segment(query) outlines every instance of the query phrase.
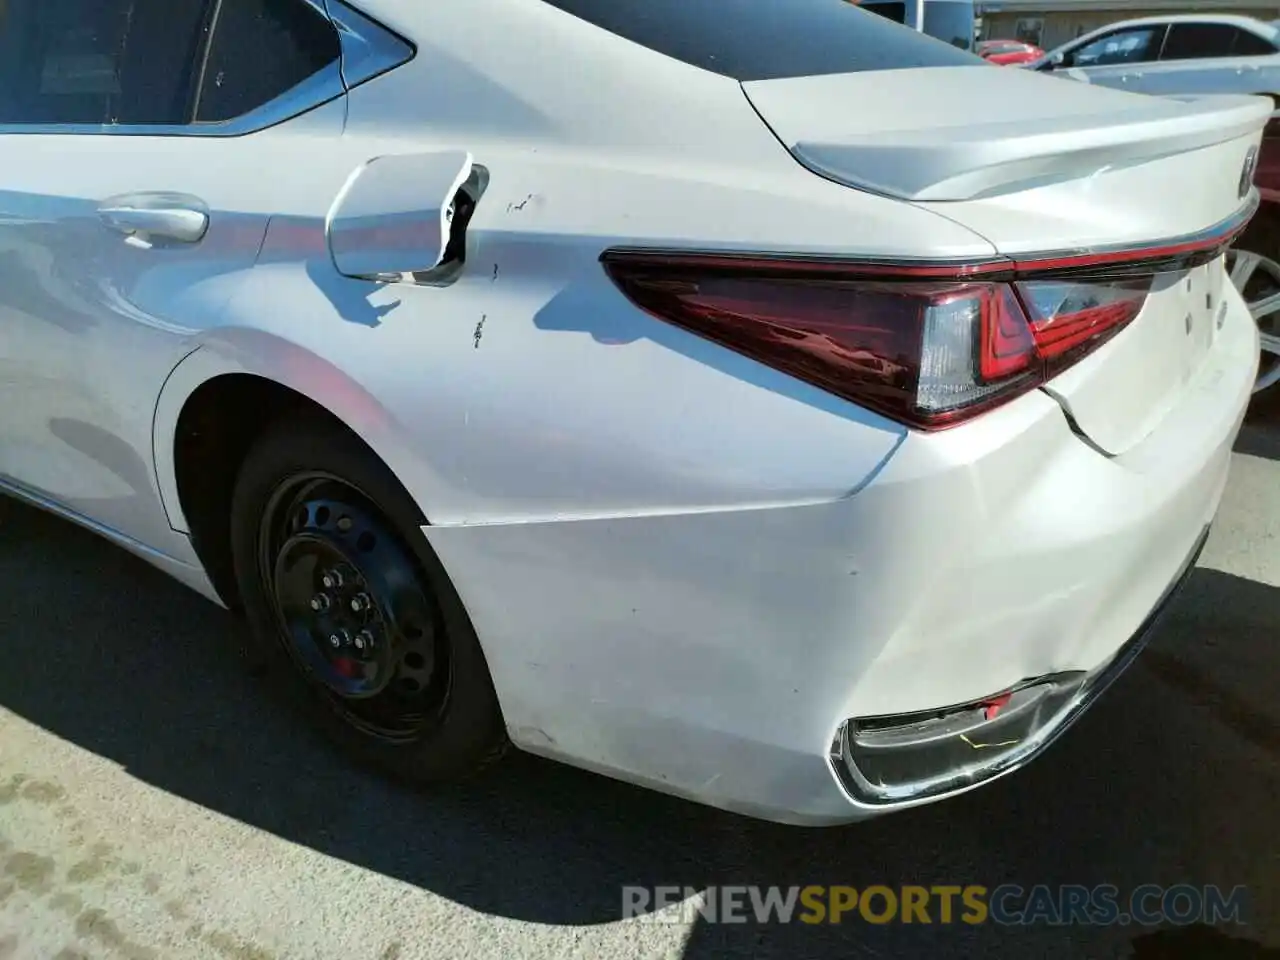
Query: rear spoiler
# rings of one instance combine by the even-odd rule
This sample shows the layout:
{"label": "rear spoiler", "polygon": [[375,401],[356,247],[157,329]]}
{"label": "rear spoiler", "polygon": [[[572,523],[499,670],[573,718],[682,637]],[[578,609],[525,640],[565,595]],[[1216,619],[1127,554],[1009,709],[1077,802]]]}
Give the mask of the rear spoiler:
{"label": "rear spoiler", "polygon": [[965,127],[878,133],[872,138],[849,137],[838,142],[801,142],[793,147],[797,158],[816,173],[852,186],[912,201],[960,201],[1027,188],[1037,184],[1087,176],[1106,168],[1133,165],[1259,133],[1273,112],[1273,103],[1258,96],[1218,96],[1183,100],[1185,110],[1143,109],[1105,116],[990,122]]}
{"label": "rear spoiler", "polygon": [[[813,172],[847,186],[908,201],[964,201],[1004,194],[1065,180],[1088,177],[1106,169],[1129,166],[1260,134],[1276,106],[1269,98],[1233,95],[1170,98],[1134,95],[1022,71],[995,70],[986,65],[972,68],[888,71],[879,75],[861,74],[744,82],[743,87],[752,104],[796,158]],[[867,101],[870,93],[887,87],[893,93],[883,101]]]}

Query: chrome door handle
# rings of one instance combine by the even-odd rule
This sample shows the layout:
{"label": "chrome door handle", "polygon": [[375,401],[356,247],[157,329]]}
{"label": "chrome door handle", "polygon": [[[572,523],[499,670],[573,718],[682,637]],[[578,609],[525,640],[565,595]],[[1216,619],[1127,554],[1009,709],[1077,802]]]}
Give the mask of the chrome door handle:
{"label": "chrome door handle", "polygon": [[155,237],[187,243],[196,243],[205,236],[209,225],[209,216],[203,204],[195,198],[180,195],[155,193],[113,198],[103,202],[98,209],[99,215],[105,225],[119,233],[144,239]]}

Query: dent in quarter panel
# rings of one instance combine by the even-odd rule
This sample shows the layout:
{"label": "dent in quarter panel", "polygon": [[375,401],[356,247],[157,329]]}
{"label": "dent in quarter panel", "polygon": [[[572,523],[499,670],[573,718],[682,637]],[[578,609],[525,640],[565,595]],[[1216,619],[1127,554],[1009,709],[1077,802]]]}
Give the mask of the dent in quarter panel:
{"label": "dent in quarter panel", "polygon": [[[593,260],[587,270],[569,265],[586,259],[571,241],[511,247],[492,237],[480,239],[463,277],[448,287],[374,283],[341,277],[326,261],[262,263],[245,276],[229,312],[232,325],[218,337],[246,369],[293,386],[349,422],[391,466],[433,524],[493,523],[719,509],[826,500],[845,496],[884,460],[904,429],[836,398],[642,314],[619,295]],[[299,246],[320,243],[315,225],[280,223]],[[279,241],[274,221],[263,260]],[[541,260],[536,272],[525,267],[527,256]],[[492,263],[503,265],[495,282]]]}

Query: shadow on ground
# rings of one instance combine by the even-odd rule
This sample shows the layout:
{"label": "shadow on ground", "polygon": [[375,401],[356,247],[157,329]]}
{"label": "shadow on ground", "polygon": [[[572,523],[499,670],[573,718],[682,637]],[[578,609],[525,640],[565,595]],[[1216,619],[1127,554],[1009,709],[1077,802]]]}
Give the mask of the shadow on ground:
{"label": "shadow on ground", "polygon": [[17,504],[0,500],[0,705],[83,748],[121,764],[137,778],[260,829],[484,911],[543,923],[591,925],[619,918],[622,885],[841,884],[1114,884],[1124,891],[1144,883],[1249,886],[1251,926],[1213,930],[1076,929],[852,924],[823,927],[706,924],[694,928],[685,958],[789,958],[1034,956],[1168,960],[1277,957],[1257,944],[1279,941],[1280,873],[1277,869],[1276,798],[1280,793],[1274,683],[1280,667],[1280,590],[1206,569],[1196,573],[1152,648],[1069,735],[1029,769],[955,801],[849,828],[803,831],[726,815],[529,757],[515,756],[479,782],[422,796],[389,786],[339,761],[268,697],[235,656],[237,621],[90,534]]}
{"label": "shadow on ground", "polygon": [[1253,456],[1280,461],[1280,408],[1280,384],[1255,397],[1250,406],[1249,412],[1235,446],[1236,451]]}

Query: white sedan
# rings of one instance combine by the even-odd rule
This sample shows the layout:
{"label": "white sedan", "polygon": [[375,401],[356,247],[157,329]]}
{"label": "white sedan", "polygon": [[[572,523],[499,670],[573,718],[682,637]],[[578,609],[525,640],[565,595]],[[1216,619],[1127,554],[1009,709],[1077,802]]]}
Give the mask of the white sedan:
{"label": "white sedan", "polygon": [[1025,65],[1027,69],[1060,73],[1086,82],[1154,95],[1233,93],[1280,96],[1280,26],[1245,16],[1204,13],[1143,18],[1113,23],[1074,40]]}
{"label": "white sedan", "polygon": [[836,0],[44,0],[9,0],[14,55],[0,69],[0,474],[2,489],[95,530],[248,620],[251,651],[317,727],[365,765],[419,783],[465,776],[515,746],[728,809],[794,823],[842,823],[951,796],[1014,770],[1046,748],[1133,657],[1194,561],[1217,509],[1257,365],[1259,334],[1224,271],[1224,252],[1258,205],[1249,177],[1270,105],[1251,97],[1166,101],[1007,70]]}

